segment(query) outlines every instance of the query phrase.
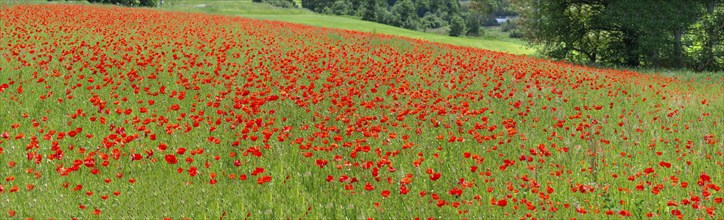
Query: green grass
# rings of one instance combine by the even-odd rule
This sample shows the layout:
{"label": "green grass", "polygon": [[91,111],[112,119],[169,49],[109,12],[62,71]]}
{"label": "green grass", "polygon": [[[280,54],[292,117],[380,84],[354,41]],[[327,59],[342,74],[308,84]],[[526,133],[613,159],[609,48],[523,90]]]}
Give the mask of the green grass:
{"label": "green grass", "polygon": [[168,10],[241,16],[261,20],[275,20],[321,27],[370,32],[427,40],[429,41],[506,52],[516,54],[534,54],[534,50],[525,46],[523,41],[506,38],[504,33],[494,29],[490,31],[493,35],[474,38],[472,37],[452,37],[440,34],[420,32],[362,20],[357,18],[342,16],[325,15],[319,14],[303,9],[286,9],[274,7],[266,4],[252,2],[248,0],[166,0],[162,9]]}
{"label": "green grass", "polygon": [[243,16],[254,15],[258,16],[263,15],[313,15],[316,13],[303,9],[289,9],[276,7],[262,3],[255,3],[250,0],[166,0],[161,8],[168,10],[207,13],[213,14],[234,15]]}
{"label": "green grass", "polygon": [[[528,214],[539,219],[596,219],[617,218],[592,211],[630,211],[637,220],[650,213],[657,219],[672,219],[671,210],[682,209],[685,219],[708,218],[704,210],[684,205],[673,207],[666,205],[667,199],[678,203],[708,190],[696,182],[705,171],[718,186],[722,183],[721,163],[724,102],[722,81],[688,82],[652,75],[606,71],[527,57],[357,34],[242,19],[217,19],[199,14],[171,13],[110,7],[40,6],[14,13],[0,12],[0,53],[9,58],[0,64],[0,104],[0,187],[0,218],[144,218],[241,219],[250,214],[252,219],[358,219],[372,217],[379,219],[443,218],[518,219]],[[723,193],[708,189],[712,197],[697,196],[703,206],[718,207]],[[261,185],[250,171],[262,166],[273,179]],[[407,194],[398,193],[405,175],[414,175]],[[62,177],[58,168],[71,168],[77,159],[79,170]],[[57,144],[64,152],[63,159],[48,159]],[[261,149],[263,156],[242,155],[253,147]],[[177,155],[179,163],[168,165],[163,156]],[[145,156],[147,151],[156,154],[139,160],[130,160],[133,153]],[[82,128],[82,134],[59,137],[74,128]],[[134,141],[120,141],[119,135],[139,135]],[[182,147],[192,151],[203,148],[204,153],[176,153]],[[245,137],[260,137],[273,130],[268,142]],[[358,183],[340,181],[342,175],[358,178]],[[123,154],[117,159],[103,157],[115,150]],[[427,169],[442,174],[440,179],[432,180]],[[30,152],[42,154],[44,158],[27,160]],[[505,35],[491,31],[487,38],[500,39]],[[187,173],[191,166],[198,168],[199,174],[192,177]],[[537,210],[527,210],[522,199],[531,202]],[[325,168],[317,166],[316,159],[329,160]],[[504,208],[488,201],[509,201]],[[84,163],[87,158],[96,162],[94,169]],[[590,211],[585,216],[575,211],[580,207]],[[382,197],[381,190],[391,190],[392,196]],[[374,177],[369,167],[381,168]],[[159,143],[167,143],[169,149],[158,149]],[[368,181],[377,188],[362,189]],[[103,212],[99,217],[91,213],[95,208]],[[454,197],[452,189],[466,191]],[[366,168],[349,164],[373,164]],[[214,144],[208,137],[223,140]],[[104,147],[109,139],[115,146]],[[651,193],[660,184],[661,192]]]}
{"label": "green grass", "polygon": [[22,4],[28,4],[43,3],[47,3],[47,1],[39,0],[0,0],[0,7],[5,6],[17,5]]}

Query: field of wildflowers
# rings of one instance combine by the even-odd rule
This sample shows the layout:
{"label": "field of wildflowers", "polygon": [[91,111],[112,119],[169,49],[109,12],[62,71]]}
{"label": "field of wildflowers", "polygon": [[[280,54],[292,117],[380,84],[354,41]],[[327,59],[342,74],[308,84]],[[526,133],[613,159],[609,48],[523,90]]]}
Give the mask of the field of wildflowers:
{"label": "field of wildflowers", "polygon": [[529,57],[381,35],[233,17],[113,7],[69,5],[24,5],[0,8],[0,218],[192,218],[267,219],[292,218],[420,218],[593,219],[626,217],[637,218],[721,218],[724,138],[724,78],[682,79],[623,71],[596,69]]}

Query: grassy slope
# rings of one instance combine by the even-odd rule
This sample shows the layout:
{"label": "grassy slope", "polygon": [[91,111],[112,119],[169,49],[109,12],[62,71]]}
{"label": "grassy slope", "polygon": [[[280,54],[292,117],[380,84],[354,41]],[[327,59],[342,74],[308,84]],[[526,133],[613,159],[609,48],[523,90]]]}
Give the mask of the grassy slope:
{"label": "grassy slope", "polygon": [[163,9],[169,10],[234,15],[263,20],[276,20],[322,27],[354,30],[368,32],[373,32],[420,39],[463,46],[466,46],[506,52],[517,54],[533,54],[534,50],[524,47],[523,42],[509,39],[503,37],[494,30],[487,36],[479,38],[453,37],[438,34],[419,32],[372,22],[364,21],[356,18],[337,16],[321,15],[302,9],[282,9],[264,4],[254,3],[249,0],[166,0]]}
{"label": "grassy slope", "polygon": [[[57,210],[70,210],[87,216],[81,216],[81,218],[91,218],[87,211],[82,211],[76,207],[77,203],[68,202],[46,194],[49,190],[56,190],[54,193],[62,195],[71,195],[74,201],[81,201],[88,205],[91,210],[94,206],[102,203],[98,198],[99,194],[106,193],[116,187],[125,189],[118,200],[111,199],[108,206],[104,204],[103,208],[104,218],[116,215],[138,215],[139,210],[158,215],[164,214],[172,211],[164,211],[171,207],[171,210],[180,210],[181,214],[192,212],[197,212],[189,214],[195,219],[214,218],[219,216],[204,216],[207,215],[219,215],[224,210],[230,210],[229,215],[233,219],[234,214],[240,216],[248,210],[254,210],[254,214],[253,218],[264,218],[265,216],[270,219],[274,217],[281,218],[284,213],[303,213],[307,207],[313,207],[312,215],[305,217],[314,218],[319,218],[319,216],[331,218],[341,218],[346,217],[355,218],[355,214],[359,218],[376,215],[375,209],[365,207],[369,206],[370,201],[366,198],[379,198],[379,196],[375,197],[336,197],[332,196],[328,197],[318,196],[329,194],[341,194],[345,192],[337,185],[333,185],[336,187],[328,187],[328,185],[319,184],[319,176],[323,177],[328,171],[332,174],[338,174],[330,168],[323,169],[319,168],[309,169],[310,164],[301,162],[297,159],[298,166],[264,166],[267,167],[273,167],[279,170],[269,170],[277,175],[274,180],[276,185],[267,185],[272,187],[263,186],[255,187],[256,183],[251,180],[247,182],[233,182],[238,184],[219,184],[215,186],[218,188],[211,188],[207,185],[195,184],[193,189],[189,186],[183,185],[182,181],[190,178],[185,175],[180,175],[173,178],[165,178],[166,176],[156,174],[174,173],[173,166],[162,168],[150,169],[151,165],[135,163],[121,168],[128,170],[125,179],[119,180],[114,180],[109,186],[88,184],[84,190],[92,190],[97,189],[97,194],[93,198],[83,195],[83,192],[74,192],[70,190],[58,191],[59,184],[51,184],[51,187],[43,186],[39,183],[35,191],[30,191],[35,194],[25,193],[10,194],[14,197],[2,201],[22,201],[25,203],[4,203],[0,204],[0,211],[7,212],[4,205],[9,204],[13,206],[27,205],[27,207],[34,207],[39,206],[40,210],[26,209],[27,215],[37,215],[37,213],[43,214],[43,211],[50,213]],[[614,141],[615,149],[625,150],[636,156],[632,159],[623,157],[614,157],[619,152],[607,149],[602,157],[609,156],[615,161],[621,162],[626,165],[618,165],[615,163],[611,166],[600,172],[603,174],[620,173],[621,170],[640,170],[647,167],[645,161],[649,164],[655,164],[661,160],[673,161],[678,155],[668,152],[661,157],[651,156],[651,152],[645,148],[637,148],[630,146],[630,142],[624,142],[613,135],[609,135]],[[574,89],[566,90],[566,96],[573,95],[570,102],[561,102],[559,97],[553,101],[544,99],[539,96],[536,100],[539,106],[549,104],[567,110],[572,109],[576,106],[586,105],[598,102],[605,104],[617,100],[616,109],[612,110],[603,110],[615,113],[624,111],[631,102],[624,102],[620,106],[618,101],[624,98],[619,98],[615,99],[605,95],[606,91],[591,90],[591,95],[586,95],[586,90],[582,88]],[[627,194],[617,193],[612,189],[612,201],[621,201],[626,198],[626,207],[622,201],[620,205],[614,204],[616,209],[623,208],[631,209],[642,206],[645,207],[650,204],[655,204],[658,202],[657,198],[669,198],[673,195],[691,195],[682,192],[691,189],[696,190],[695,186],[685,189],[677,187],[667,187],[667,190],[663,192],[662,196],[655,196],[647,191],[643,191],[637,194]],[[682,160],[676,159],[673,169],[661,168],[651,165],[657,168],[657,176],[660,172],[661,178],[657,179],[647,176],[641,178],[649,178],[660,181],[668,175],[675,175],[672,173],[683,170],[685,174],[680,175],[684,181],[696,181],[698,171],[704,167],[709,161],[703,160],[701,154],[687,154],[691,156],[686,157]],[[554,177],[546,175],[540,175],[544,183],[547,177],[556,189],[553,199],[560,201],[565,201],[570,199],[563,199],[560,197],[572,198],[573,201],[593,198],[596,205],[600,205],[602,198],[592,194],[574,193],[569,193],[566,183]],[[46,115],[47,112],[43,112],[41,107],[32,108],[35,106],[60,105],[60,103],[55,104],[54,100],[43,102],[35,98],[46,90],[29,89],[29,92],[25,93],[24,97],[31,101],[35,105],[29,105],[14,107],[11,105],[6,109],[17,109],[18,113],[21,111],[31,111],[32,115],[30,118],[36,118]],[[632,123],[625,126],[640,126],[646,128],[647,132],[639,134],[633,133],[633,137],[643,140],[655,140],[660,133],[665,131],[658,131],[658,126],[663,130],[665,122],[644,120],[640,120],[639,124]],[[434,204],[427,204],[423,202],[422,204],[407,206],[394,206],[387,210],[403,209],[412,210],[407,218],[416,217],[411,214],[421,214],[418,212],[427,211],[427,213],[422,213],[423,216],[440,216],[437,212],[445,214],[452,213],[453,209],[425,209],[425,207],[430,207]],[[646,116],[660,116],[668,113],[662,110],[667,106],[653,108],[654,104],[648,105],[637,106],[636,117],[650,118]],[[66,179],[53,175],[48,175],[49,182],[53,182],[70,181],[74,184],[88,182],[99,183],[103,177],[95,177],[85,172],[83,178]],[[674,96],[667,96],[669,101],[658,101],[659,94],[658,91],[669,91],[672,86],[669,87],[658,89],[637,93],[636,94],[645,97],[655,97],[651,102],[657,102],[665,104],[683,101]],[[288,161],[292,161],[297,158],[292,155],[300,155],[293,147],[291,152],[279,150],[283,148],[275,148],[273,154],[278,155],[285,153],[286,157],[275,158],[269,164],[282,164],[286,165]],[[423,174],[421,174],[418,181],[423,183],[415,185],[414,193],[421,189],[442,186],[450,186],[449,182],[454,179],[446,176],[447,180],[434,183],[429,182],[424,182],[427,177]],[[718,131],[715,126],[693,126],[700,132],[690,131],[695,135],[687,136],[672,136],[675,137],[682,137],[702,141],[701,134],[709,133]],[[523,166],[519,166],[510,168],[515,170],[505,172],[493,170],[500,175],[499,179],[515,181],[513,175],[517,176],[517,172],[527,172]],[[553,123],[550,118],[555,114],[563,114],[561,113],[553,113],[539,110],[542,108],[531,108],[534,112],[530,115],[543,115],[540,125],[549,125]],[[58,121],[65,120],[63,112],[58,110],[58,108],[51,108],[55,115],[51,115],[49,125],[53,127],[63,127],[63,124]],[[458,147],[448,147],[440,150],[443,159],[456,157],[450,155],[461,155],[466,148]],[[17,182],[26,181],[26,182],[35,181],[28,175],[22,174],[26,171],[16,167],[9,175],[18,175]],[[485,103],[489,107],[504,113],[508,110],[509,104],[503,101],[497,102],[495,101],[491,103]],[[310,116],[308,112],[301,111],[298,113],[295,112],[288,124],[295,124],[303,122],[308,118],[302,116]],[[571,159],[569,158],[568,163],[564,163],[565,167],[574,167],[566,169],[575,171],[579,168],[585,165],[577,163],[586,159],[585,157]],[[607,183],[616,184],[621,184],[625,187],[632,188],[635,182],[624,180],[624,178],[614,179],[607,178],[603,180]],[[432,148],[422,148],[425,146],[431,146],[439,143],[425,139],[426,137],[413,136],[413,141],[429,141],[434,144],[422,144],[419,150],[434,152]],[[5,128],[10,127],[6,123],[10,123],[16,119],[19,114],[3,114],[3,117],[8,117],[8,120],[0,120],[0,128]],[[521,123],[519,126],[522,132],[541,132],[535,129],[529,121],[528,123]],[[506,80],[506,89],[515,88],[519,91],[526,91],[522,88],[525,84],[512,83],[512,80]],[[100,140],[103,134],[107,134],[111,131],[100,129],[93,130],[87,129],[86,132],[96,134],[96,141]],[[292,174],[292,179],[288,185],[281,186],[279,185],[284,175],[277,174],[284,172]],[[404,204],[407,200],[403,200],[403,196],[394,196],[384,201],[388,203]],[[584,171],[582,174],[569,176],[577,183],[585,182],[588,176]],[[531,135],[530,143],[537,143],[546,142],[545,135]],[[174,140],[184,144],[177,144],[175,145],[188,146],[193,145],[193,139],[175,138]],[[174,207],[170,205],[166,205],[166,200],[173,204],[177,201],[183,201],[187,201],[186,204],[193,202],[194,204],[181,207]],[[699,113],[696,109],[689,108],[681,111],[687,114],[682,118],[694,118],[693,113]],[[713,109],[715,113],[718,106],[722,106],[719,102],[724,99],[713,99],[719,101],[714,103],[713,107],[698,107],[707,111]],[[704,117],[705,121],[700,122],[693,121],[694,125],[701,124],[710,124],[715,120],[720,120],[709,117]],[[398,163],[409,165],[415,157],[410,154],[402,154],[407,160]],[[88,105],[86,96],[85,98],[78,98],[74,99],[78,106]],[[451,170],[453,166],[447,167],[442,167],[442,165],[435,165],[441,167],[440,170],[447,175],[453,175]],[[137,177],[139,181],[133,187],[129,187],[126,180],[133,177]],[[515,147],[511,147],[511,155],[520,155],[517,153],[525,153],[526,149],[518,149]],[[333,206],[335,204],[358,204],[346,209],[337,208]],[[495,158],[488,161],[499,161],[494,152],[492,153],[484,153],[485,158]],[[595,94],[600,94],[601,100],[597,100],[585,102],[585,95],[588,97],[596,97]],[[704,97],[712,97],[705,93],[711,91],[704,89],[699,89],[695,91]],[[208,151],[200,161],[204,159],[211,160],[209,156],[214,154],[213,148]],[[642,158],[645,162],[631,166],[625,164]],[[695,161],[693,166],[685,166],[681,163],[687,159]],[[380,215],[384,217],[386,215],[392,216],[396,213],[405,214],[402,212],[394,212],[388,211]],[[166,109],[157,105],[153,111],[163,113]],[[579,152],[572,155],[584,155],[581,149],[572,148],[573,152]],[[23,126],[22,129],[27,129],[26,133],[35,133],[30,126]],[[313,170],[317,176],[306,176],[306,170]],[[55,86],[56,93],[63,93],[63,86]],[[29,162],[22,158],[20,167],[28,166]],[[525,70],[527,65],[510,65],[513,67]],[[613,123],[606,124],[609,131],[617,127]],[[188,72],[203,71],[204,67],[193,67],[194,69]],[[576,146],[577,141],[574,137],[566,140],[574,143],[570,146]],[[669,149],[670,145],[659,144],[659,149]],[[88,95],[81,87],[77,96],[82,97],[81,94]],[[585,69],[581,69],[581,75],[585,76],[590,71]],[[549,161],[561,160],[566,159],[561,157],[552,157]],[[472,179],[477,178],[474,173],[470,173],[464,172]],[[312,135],[310,133],[299,133],[298,136],[306,137]],[[716,180],[721,180],[721,175],[717,172],[713,179]],[[374,191],[375,195],[386,186],[380,184],[378,190]],[[207,134],[200,129],[194,132],[199,132],[199,136],[203,136]],[[27,78],[24,80],[31,84],[38,81]],[[147,98],[142,96],[128,96],[133,100],[140,98]],[[474,193],[478,192],[466,192],[465,197],[469,198]],[[79,123],[75,126],[83,126],[94,127],[90,124],[83,124]],[[170,81],[174,78],[162,78],[158,81]],[[101,93],[104,97],[111,93],[106,90]],[[624,88],[630,91],[641,91],[636,88]],[[427,164],[435,164],[435,159],[428,160]],[[276,105],[272,107],[266,106],[269,108],[277,107],[281,109],[285,105]],[[594,116],[603,117],[600,111],[599,113],[592,113]],[[502,215],[500,208],[495,207],[498,215]],[[472,91],[484,89],[479,87],[470,88]],[[489,209],[493,209],[488,206],[483,206],[479,210]],[[85,109],[93,115],[94,108]],[[495,124],[499,124],[496,117],[492,117]],[[485,188],[483,184],[489,185],[480,181],[481,186],[479,189]],[[190,99],[186,99],[186,105],[193,101]],[[451,199],[452,195],[444,195],[443,191],[443,196]],[[132,106],[134,110],[143,105]],[[206,92],[213,91],[209,89],[199,90]],[[563,88],[570,88],[565,84],[561,84]],[[228,162],[226,166],[230,166],[228,159],[224,157],[226,162]],[[501,190],[503,186],[497,186],[496,190]],[[1,64],[9,66],[5,69],[10,69],[11,64]],[[109,53],[113,50],[99,50]],[[490,194],[484,194],[487,201]],[[4,213],[0,213],[2,218],[7,216]],[[505,58],[495,62],[505,62]],[[38,205],[35,203],[36,198],[40,201]],[[131,67],[135,63],[126,63]],[[403,134],[404,130],[395,130]],[[517,146],[518,143],[514,143],[509,146]],[[225,195],[226,201],[216,198],[223,198]],[[197,52],[202,56],[206,53],[201,52]],[[697,103],[697,98],[690,102]],[[440,129],[435,131],[445,132],[445,130]],[[239,194],[233,194],[223,192],[234,192]],[[159,194],[167,196],[164,201],[164,196],[158,196]],[[96,40],[103,38],[87,38]],[[254,45],[261,48],[260,43]],[[145,81],[144,83],[151,85],[149,81]],[[51,170],[48,165],[44,169]],[[0,40],[7,40],[8,38],[0,38]],[[487,162],[489,165],[497,162]],[[570,209],[568,213],[575,214]],[[656,82],[649,82],[652,86]],[[637,82],[636,78],[630,81]],[[267,201],[274,201],[277,203],[271,203]],[[518,97],[523,97],[521,92]],[[66,105],[73,102],[67,101]],[[576,125],[572,120],[571,125]],[[255,167],[248,164],[249,168]],[[364,113],[372,113],[374,112],[368,111]],[[446,146],[454,146],[454,144],[450,144]],[[51,173],[54,171],[48,171],[45,173]],[[523,193],[515,195],[523,196]],[[138,198],[150,198],[148,199],[136,199]],[[637,204],[636,201],[644,201]],[[262,193],[256,194],[257,190]],[[512,209],[510,204],[508,210]],[[579,215],[574,215],[577,217],[583,217]],[[639,87],[647,88],[644,85]],[[72,158],[69,151],[69,158]],[[24,216],[22,213],[17,216]],[[655,84],[658,88],[660,84]],[[413,120],[408,117],[408,121]],[[319,157],[323,159],[329,157]],[[23,188],[23,183],[19,185]],[[201,190],[191,190],[201,188]],[[641,215],[641,210],[637,212]],[[213,109],[208,108],[209,112]],[[631,115],[632,121],[635,120]],[[404,173],[402,170],[397,172]],[[166,44],[170,46],[175,44]],[[567,81],[570,83],[576,81]],[[717,94],[715,91],[711,94]],[[713,96],[717,98],[722,96]],[[3,169],[6,169],[3,163]],[[220,163],[215,165],[221,166]],[[51,35],[43,35],[47,37]],[[39,85],[35,87],[41,88]],[[689,173],[692,175],[684,175]],[[125,93],[130,95],[130,92]],[[283,115],[283,112],[278,113]],[[47,144],[42,145],[47,147]],[[565,211],[560,212],[565,214]],[[686,213],[691,215],[691,212]],[[133,56],[138,55],[134,53]],[[608,98],[612,100],[605,100]],[[396,159],[400,161],[403,159]],[[439,189],[446,189],[441,187]],[[310,191],[314,193],[307,193]],[[124,204],[122,206],[117,204]],[[639,98],[639,96],[633,96]],[[231,132],[225,133],[230,134]],[[160,188],[157,190],[153,189]]]}
{"label": "grassy slope", "polygon": [[[436,42],[479,48],[497,51],[502,51],[515,54],[534,55],[536,50],[526,46],[526,42],[519,39],[508,38],[506,33],[502,32],[499,27],[485,28],[485,35],[477,38],[463,37],[452,37],[440,34],[415,31],[377,23],[365,21],[351,17],[324,15],[314,13],[304,9],[283,9],[264,4],[251,2],[251,0],[164,0],[165,4],[162,8],[168,10],[233,15],[263,20],[275,20],[321,27],[354,30],[366,32],[373,32],[420,39]],[[674,70],[645,68],[605,67],[598,68],[627,70],[651,74],[657,74],[682,79],[705,80],[711,77],[716,78],[720,73],[698,73],[688,70]],[[302,0],[295,0],[298,4]]]}

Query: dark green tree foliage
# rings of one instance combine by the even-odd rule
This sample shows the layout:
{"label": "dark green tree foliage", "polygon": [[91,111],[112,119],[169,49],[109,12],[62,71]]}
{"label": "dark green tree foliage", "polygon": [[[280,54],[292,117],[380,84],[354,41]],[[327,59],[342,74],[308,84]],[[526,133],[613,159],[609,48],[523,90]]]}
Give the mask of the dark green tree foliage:
{"label": "dark green tree foliage", "polygon": [[411,0],[401,0],[396,2],[391,11],[397,17],[397,21],[392,21],[394,22],[392,25],[414,30],[419,28],[420,20],[418,14],[417,16],[417,11],[414,4]]}
{"label": "dark green tree foliage", "polygon": [[336,0],[329,9],[329,10],[322,13],[325,13],[339,15],[357,16],[361,17],[364,10],[364,5],[362,5],[363,1],[361,0]]}
{"label": "dark green tree foliage", "polygon": [[140,0],[140,6],[153,7],[157,6],[158,4],[158,0]]}
{"label": "dark green tree foliage", "polygon": [[276,7],[287,8],[292,8],[296,7],[296,5],[293,0],[252,0],[255,2],[260,2],[268,4]]}
{"label": "dark green tree foliage", "polygon": [[452,23],[452,21],[453,17],[462,15],[461,14],[460,11],[460,1],[450,0],[448,1],[438,1],[444,3],[443,9],[446,13],[447,18],[445,19],[450,19]]}
{"label": "dark green tree foliage", "polygon": [[722,16],[718,13],[722,7],[718,0],[682,0],[662,2],[655,0],[552,0],[548,1],[532,0],[516,0],[521,16],[519,24],[527,39],[532,43],[539,46],[542,53],[557,58],[583,62],[633,66],[654,66],[679,67],[686,65],[702,70],[722,70],[722,61],[716,57],[720,54],[719,39],[722,35]]}
{"label": "dark green tree foliage", "polygon": [[379,17],[381,17],[381,10],[383,10],[383,6],[381,0],[368,0],[362,5],[363,7],[362,19],[364,20],[371,21],[376,21],[380,20]]}
{"label": "dark green tree foliage", "polygon": [[431,1],[433,0],[417,0],[413,3],[415,3],[415,6],[417,14],[420,18],[424,17],[431,12],[430,9]]}
{"label": "dark green tree foliage", "polygon": [[332,7],[336,0],[302,0],[302,5],[303,7],[319,13],[323,13],[331,10],[327,9]]}
{"label": "dark green tree foliage", "polygon": [[434,28],[439,28],[448,24],[452,16],[448,15],[450,11],[454,11],[460,16],[459,9],[448,9],[448,5],[455,8],[459,8],[459,2],[455,0],[367,0],[360,4],[361,9],[358,10],[358,14],[361,14],[362,19],[415,30]]}
{"label": "dark green tree foliage", "polygon": [[159,1],[157,0],[88,0],[88,2],[93,3],[97,3],[112,4],[130,6],[139,6],[150,7],[154,7],[158,6]]}
{"label": "dark green tree foliage", "polygon": [[699,22],[695,25],[694,34],[698,37],[702,45],[699,49],[694,57],[697,69],[713,71],[724,69],[724,45],[722,41],[724,37],[724,3],[720,0],[709,0],[704,2],[705,10]]}
{"label": "dark green tree foliage", "polygon": [[451,21],[449,35],[452,36],[460,36],[464,34],[465,32],[466,27],[465,26],[465,22],[462,17],[458,16],[454,16]]}
{"label": "dark green tree foliage", "polygon": [[502,32],[508,32],[514,30],[518,28],[516,22],[511,22],[509,19],[508,21],[501,23],[500,26]]}
{"label": "dark green tree foliage", "polygon": [[[130,6],[139,6],[140,4],[139,0],[88,0],[88,2],[93,3],[97,3],[112,4]],[[155,6],[157,5],[153,5],[151,6]]]}
{"label": "dark green tree foliage", "polygon": [[621,57],[618,62],[631,66],[636,66],[642,64],[656,66],[661,64],[662,59],[673,60],[673,53],[682,53],[681,48],[674,48],[674,35],[677,31],[681,31],[691,24],[696,18],[699,10],[691,6],[697,4],[693,0],[679,0],[663,4],[655,0],[641,0],[637,1],[617,1],[609,3],[601,18],[610,29],[619,30],[614,36],[614,47],[618,46]]}
{"label": "dark green tree foliage", "polygon": [[370,0],[341,0],[347,2],[350,4],[351,8],[356,10],[362,7],[365,2]]}
{"label": "dark green tree foliage", "polygon": [[509,20],[500,25],[501,27],[501,31],[506,32],[507,32],[509,37],[512,38],[522,38],[524,37],[523,32],[518,29],[517,22],[512,22]]}
{"label": "dark green tree foliage", "polygon": [[422,25],[421,23],[422,28],[440,28],[448,25],[448,22],[444,20],[440,17],[437,14],[428,12],[422,19]]}
{"label": "dark green tree foliage", "polygon": [[351,5],[349,2],[342,0],[338,0],[334,2],[334,4],[328,9],[330,10],[329,13],[337,15],[347,15],[354,14],[351,9]]}
{"label": "dark green tree foliage", "polygon": [[[459,0],[303,0],[302,6],[316,12],[341,15],[359,16],[364,20],[376,22],[404,28],[414,30],[425,30],[433,28],[440,28],[446,26],[451,23],[451,19],[455,16],[459,16],[463,18],[463,22],[467,21],[466,15],[461,12],[461,5]],[[476,33],[474,29],[472,34]]]}
{"label": "dark green tree foliage", "polygon": [[467,16],[466,23],[467,30],[466,33],[467,36],[480,36],[481,34],[480,23],[481,25],[482,16],[478,14],[471,14]]}

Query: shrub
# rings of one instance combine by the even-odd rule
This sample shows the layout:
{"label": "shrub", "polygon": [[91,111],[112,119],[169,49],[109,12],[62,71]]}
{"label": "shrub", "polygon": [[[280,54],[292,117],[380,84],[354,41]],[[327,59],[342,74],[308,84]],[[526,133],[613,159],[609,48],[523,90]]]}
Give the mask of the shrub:
{"label": "shrub", "polygon": [[158,5],[158,0],[140,0],[140,6],[153,7],[159,6]]}
{"label": "shrub", "polygon": [[303,0],[302,2],[302,6],[313,11],[320,13],[324,12],[327,8],[333,5],[333,3],[337,0]]}
{"label": "shrub", "polygon": [[472,14],[474,15],[469,15],[467,18],[467,25],[465,25],[469,28],[467,30],[466,35],[471,36],[480,36],[481,34],[480,24],[481,16]]}
{"label": "shrub", "polygon": [[509,32],[509,31],[517,29],[517,24],[514,22],[512,22],[509,20],[501,24],[501,31],[505,32]]}
{"label": "shrub", "polygon": [[[88,0],[88,2],[93,3],[101,3],[112,4],[128,6],[137,6],[141,5],[141,2],[138,0]],[[147,5],[150,6],[155,6],[155,4],[153,5]],[[156,1],[154,0],[153,0],[154,2]]]}
{"label": "shrub", "polygon": [[509,37],[512,38],[523,38],[524,36],[523,32],[519,31],[521,30],[515,29],[513,29],[509,31]]}
{"label": "shrub", "polygon": [[494,16],[487,16],[482,19],[482,25],[487,27],[494,26],[499,26],[500,24],[495,18]]}
{"label": "shrub", "polygon": [[458,16],[454,16],[451,20],[449,36],[459,36],[466,32],[465,31],[466,27],[465,26],[465,22],[462,17]]}
{"label": "shrub", "polygon": [[433,13],[429,13],[428,11],[422,19],[421,18],[423,27],[430,28],[440,28],[449,24],[444,20],[435,14]]}
{"label": "shrub", "polygon": [[291,0],[260,0],[265,3],[276,7],[287,8],[292,8],[296,7],[295,3]]}

